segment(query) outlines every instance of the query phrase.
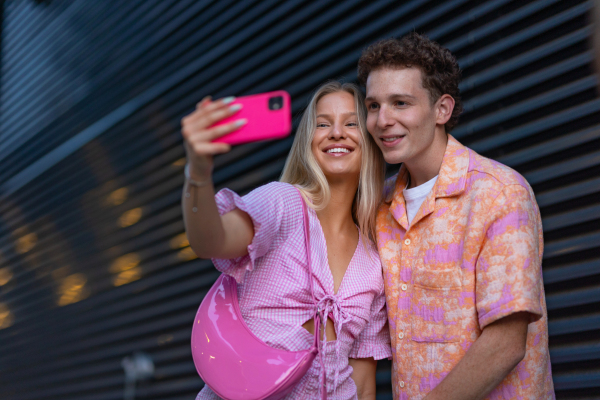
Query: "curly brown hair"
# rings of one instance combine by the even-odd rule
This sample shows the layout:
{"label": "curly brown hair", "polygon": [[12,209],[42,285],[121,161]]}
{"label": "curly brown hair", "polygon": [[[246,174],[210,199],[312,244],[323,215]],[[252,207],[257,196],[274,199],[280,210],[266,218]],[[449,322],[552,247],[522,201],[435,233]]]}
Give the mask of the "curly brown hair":
{"label": "curly brown hair", "polygon": [[415,67],[420,69],[422,73],[422,85],[429,93],[430,98],[433,105],[443,94],[448,94],[454,98],[455,104],[451,117],[445,125],[446,132],[450,132],[458,122],[458,118],[463,109],[459,91],[459,85],[461,74],[457,61],[450,51],[423,35],[413,32],[399,39],[395,38],[383,39],[372,44],[363,51],[358,63],[358,80],[364,87],[371,71],[382,67],[401,68],[408,68]]}

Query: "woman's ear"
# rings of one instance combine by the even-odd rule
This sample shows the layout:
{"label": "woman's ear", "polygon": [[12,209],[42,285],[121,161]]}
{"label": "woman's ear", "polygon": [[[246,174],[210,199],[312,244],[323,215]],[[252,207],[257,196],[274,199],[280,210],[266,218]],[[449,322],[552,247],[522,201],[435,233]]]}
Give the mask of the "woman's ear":
{"label": "woman's ear", "polygon": [[455,105],[455,100],[449,94],[445,94],[440,97],[436,103],[437,109],[436,124],[441,125],[445,125],[448,121],[452,115],[453,110]]}

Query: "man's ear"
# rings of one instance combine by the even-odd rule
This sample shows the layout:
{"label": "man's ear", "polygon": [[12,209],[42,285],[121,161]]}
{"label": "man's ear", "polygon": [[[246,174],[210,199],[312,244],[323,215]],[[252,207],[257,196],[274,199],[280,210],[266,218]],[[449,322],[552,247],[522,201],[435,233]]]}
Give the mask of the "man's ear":
{"label": "man's ear", "polygon": [[436,124],[441,125],[445,125],[448,121],[452,115],[453,110],[455,105],[455,101],[451,95],[447,94],[443,94],[436,103],[437,113],[436,120]]}

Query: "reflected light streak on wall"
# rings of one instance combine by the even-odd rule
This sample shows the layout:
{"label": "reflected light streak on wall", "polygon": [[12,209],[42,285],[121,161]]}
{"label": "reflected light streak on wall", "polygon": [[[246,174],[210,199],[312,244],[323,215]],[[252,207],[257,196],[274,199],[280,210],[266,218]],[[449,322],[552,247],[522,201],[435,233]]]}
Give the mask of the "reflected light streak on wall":
{"label": "reflected light streak on wall", "polygon": [[13,275],[13,274],[8,267],[4,267],[6,268],[0,268],[0,286],[2,286],[6,284],[12,279]]}
{"label": "reflected light streak on wall", "polygon": [[122,272],[113,278],[113,282],[114,286],[120,286],[140,279],[142,275],[142,271],[141,267],[136,267]]}
{"label": "reflected light streak on wall", "polygon": [[142,268],[138,266],[141,260],[137,253],[128,253],[116,259],[110,266],[109,271],[114,274],[118,274],[113,279],[113,286],[120,286],[132,282],[141,278],[142,274]]}
{"label": "reflected light streak on wall", "polygon": [[16,238],[15,249],[19,254],[23,254],[28,252],[34,247],[38,240],[36,233],[30,233]]}
{"label": "reflected light streak on wall", "polygon": [[63,306],[77,302],[89,296],[89,291],[86,287],[87,279],[83,273],[77,273],[68,276],[62,280],[58,290],[59,299],[57,303],[59,306]]}
{"label": "reflected light streak on wall", "polygon": [[142,215],[142,208],[138,207],[130,210],[122,214],[122,215],[119,219],[119,226],[123,228],[133,225],[139,221],[141,219]]}
{"label": "reflected light streak on wall", "polygon": [[170,240],[170,247],[173,249],[183,248],[189,246],[189,242],[186,233],[183,233],[176,236]]}
{"label": "reflected light streak on wall", "polygon": [[162,334],[164,335],[160,335],[157,340],[158,345],[162,346],[163,345],[168,344],[168,343],[173,341],[174,337],[173,335],[169,334]]}
{"label": "reflected light streak on wall", "polygon": [[187,261],[198,258],[190,246],[186,233],[183,233],[176,236],[170,240],[170,247],[174,249],[181,249],[177,254],[178,259],[182,261]]}
{"label": "reflected light streak on wall", "polygon": [[111,265],[109,269],[110,273],[119,273],[136,267],[140,263],[141,259],[137,253],[128,253],[116,259]]}
{"label": "reflected light streak on wall", "polygon": [[129,192],[129,190],[126,186],[121,188],[117,189],[110,193],[110,195],[106,198],[106,202],[108,205],[115,206],[119,205],[123,203],[127,200]]}
{"label": "reflected light streak on wall", "polygon": [[191,247],[187,247],[179,251],[177,255],[180,260],[185,261],[189,261],[198,258],[196,254],[194,252]]}
{"label": "reflected light streak on wall", "polygon": [[185,157],[182,157],[171,164],[175,167],[180,167],[178,168],[184,167],[187,161]]}
{"label": "reflected light streak on wall", "polygon": [[14,317],[7,305],[4,303],[0,303],[0,329],[4,329],[10,327],[13,323],[14,321]]}

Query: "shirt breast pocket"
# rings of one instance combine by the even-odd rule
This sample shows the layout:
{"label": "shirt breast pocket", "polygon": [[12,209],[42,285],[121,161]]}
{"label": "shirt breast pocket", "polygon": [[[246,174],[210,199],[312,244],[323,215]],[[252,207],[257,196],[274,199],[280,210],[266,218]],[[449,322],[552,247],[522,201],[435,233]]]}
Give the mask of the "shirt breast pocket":
{"label": "shirt breast pocket", "polygon": [[461,286],[461,280],[460,271],[456,269],[428,270],[419,268],[414,270],[413,291],[410,314],[411,324],[411,340],[418,342],[430,342],[445,343],[456,342],[460,341],[462,311],[460,306]]}

